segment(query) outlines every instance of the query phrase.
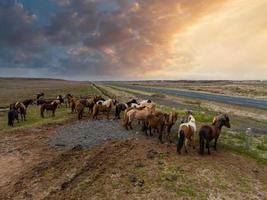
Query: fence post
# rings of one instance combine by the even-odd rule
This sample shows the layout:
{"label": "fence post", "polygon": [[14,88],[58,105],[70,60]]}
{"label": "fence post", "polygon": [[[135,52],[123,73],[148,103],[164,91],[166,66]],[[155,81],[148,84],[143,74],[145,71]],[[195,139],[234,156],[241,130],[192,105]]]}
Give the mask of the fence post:
{"label": "fence post", "polygon": [[251,128],[247,128],[246,131],[245,137],[246,135],[245,140],[245,148],[246,150],[250,150],[252,139],[252,135]]}

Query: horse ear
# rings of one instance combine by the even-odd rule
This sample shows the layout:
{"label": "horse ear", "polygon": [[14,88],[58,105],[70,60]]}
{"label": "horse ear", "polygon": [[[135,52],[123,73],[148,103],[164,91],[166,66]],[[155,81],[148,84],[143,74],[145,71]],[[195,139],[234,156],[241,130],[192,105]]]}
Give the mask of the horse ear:
{"label": "horse ear", "polygon": [[216,118],[218,117],[214,117],[213,120],[212,125],[215,125],[218,119]]}

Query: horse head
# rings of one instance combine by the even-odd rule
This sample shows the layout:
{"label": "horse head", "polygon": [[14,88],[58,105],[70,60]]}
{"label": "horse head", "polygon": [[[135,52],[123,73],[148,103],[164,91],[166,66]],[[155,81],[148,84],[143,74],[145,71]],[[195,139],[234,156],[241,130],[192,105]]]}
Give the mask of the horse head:
{"label": "horse head", "polygon": [[219,126],[227,126],[225,127],[229,128],[231,127],[230,122],[230,120],[227,114],[221,114],[215,117],[214,118],[212,124],[213,125],[219,124],[217,125]]}

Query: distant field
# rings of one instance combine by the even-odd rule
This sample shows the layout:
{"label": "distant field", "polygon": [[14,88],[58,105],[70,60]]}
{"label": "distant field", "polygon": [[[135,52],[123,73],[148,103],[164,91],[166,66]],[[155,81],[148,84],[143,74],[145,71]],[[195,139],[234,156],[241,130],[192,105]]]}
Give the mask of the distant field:
{"label": "distant field", "polygon": [[128,84],[137,85],[152,86],[172,88],[182,89],[189,90],[205,92],[220,94],[235,96],[241,96],[260,99],[267,99],[267,81],[139,81],[137,82],[127,82]]}
{"label": "distant field", "polygon": [[36,98],[36,92],[45,92],[45,98],[49,98],[54,97],[60,94],[64,94],[71,93],[75,95],[86,94],[89,86],[89,82],[84,82],[70,81],[51,79],[41,79],[9,78],[0,78],[0,107],[6,107],[11,103],[19,100],[23,100],[27,98]]}
{"label": "distant field", "polygon": [[[63,95],[69,93],[73,94],[75,96],[87,95],[92,94],[97,94],[100,92],[88,82],[80,82],[59,80],[47,79],[32,79],[10,78],[0,78],[0,107],[6,107],[10,104],[17,101],[21,101],[25,99],[30,98],[36,99],[36,92],[45,92],[45,98],[56,98],[59,94]],[[66,108],[63,105],[56,113],[56,117],[52,118],[50,113],[45,113],[45,119],[40,118],[40,112],[39,108],[35,105],[31,105],[28,109],[27,114],[27,121],[25,122],[15,123],[15,128],[9,128],[7,125],[7,112],[0,112],[0,131],[7,130],[13,130],[19,128],[25,128],[33,126],[41,125],[49,123],[59,122],[67,119],[71,117],[76,117],[76,115],[70,115],[70,108]]]}

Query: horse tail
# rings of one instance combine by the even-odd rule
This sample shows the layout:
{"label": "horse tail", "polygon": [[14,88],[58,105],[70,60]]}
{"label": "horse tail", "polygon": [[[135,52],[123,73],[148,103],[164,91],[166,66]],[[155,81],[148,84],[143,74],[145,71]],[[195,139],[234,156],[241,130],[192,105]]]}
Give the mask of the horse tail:
{"label": "horse tail", "polygon": [[119,118],[120,114],[120,109],[118,104],[115,108],[115,117],[118,118]]}
{"label": "horse tail", "polygon": [[129,117],[127,114],[127,113],[125,110],[123,121],[123,126],[127,129],[128,129]]}
{"label": "horse tail", "polygon": [[177,151],[180,155],[182,147],[184,143],[185,137],[185,135],[184,130],[180,130],[179,135],[179,137],[177,145]]}
{"label": "horse tail", "polygon": [[98,114],[98,106],[100,105],[96,104],[93,106],[93,112],[92,116],[93,114],[93,119],[96,119]]}
{"label": "horse tail", "polygon": [[204,154],[204,150],[205,136],[205,131],[201,130],[200,129],[199,136],[199,146],[200,144],[199,152],[200,154]]}

